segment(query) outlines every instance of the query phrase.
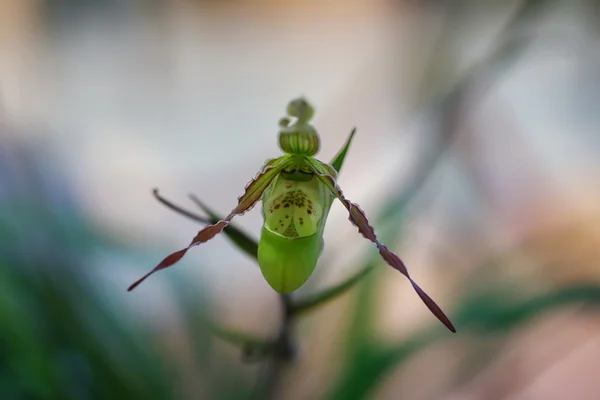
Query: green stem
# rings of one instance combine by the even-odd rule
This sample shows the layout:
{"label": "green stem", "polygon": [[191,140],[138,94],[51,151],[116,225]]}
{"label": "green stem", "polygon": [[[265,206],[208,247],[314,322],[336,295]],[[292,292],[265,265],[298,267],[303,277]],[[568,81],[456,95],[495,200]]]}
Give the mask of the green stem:
{"label": "green stem", "polygon": [[257,383],[254,398],[264,400],[275,399],[277,390],[286,365],[293,361],[295,354],[295,350],[291,336],[295,314],[290,295],[281,294],[280,298],[282,310],[283,321],[276,340],[273,345],[273,349],[272,356],[269,361],[265,366]]}

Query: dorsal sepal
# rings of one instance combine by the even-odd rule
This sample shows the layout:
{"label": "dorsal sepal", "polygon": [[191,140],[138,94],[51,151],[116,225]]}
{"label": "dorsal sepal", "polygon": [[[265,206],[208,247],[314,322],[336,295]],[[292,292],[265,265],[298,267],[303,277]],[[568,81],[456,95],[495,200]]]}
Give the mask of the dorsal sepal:
{"label": "dorsal sepal", "polygon": [[[280,128],[279,137],[279,146],[285,153],[304,156],[313,156],[320,150],[320,141],[319,136],[316,130],[309,122],[314,114],[314,108],[303,98],[299,98],[290,102],[287,107],[287,112],[288,116],[281,119],[279,123]],[[296,120],[292,124],[292,119]]]}

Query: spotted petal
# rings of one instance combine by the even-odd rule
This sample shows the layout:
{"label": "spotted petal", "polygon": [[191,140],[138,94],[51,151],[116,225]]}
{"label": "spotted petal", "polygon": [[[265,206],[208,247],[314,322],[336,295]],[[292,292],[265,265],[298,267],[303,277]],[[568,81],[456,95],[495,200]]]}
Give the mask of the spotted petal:
{"label": "spotted petal", "polygon": [[350,220],[358,229],[362,236],[374,243],[377,247],[382,258],[391,266],[408,278],[415,291],[432,313],[452,332],[456,332],[454,326],[438,305],[424,292],[410,276],[408,271],[401,259],[377,239],[374,229],[369,223],[365,214],[357,204],[352,202],[345,198],[343,193],[337,184],[336,179],[336,171],[329,165],[322,163],[315,159],[308,159],[309,162],[319,180],[323,182],[328,189],[337,197],[348,211]]}
{"label": "spotted petal", "polygon": [[180,261],[189,249],[200,244],[208,241],[221,232],[227,227],[234,216],[243,214],[250,209],[260,200],[263,193],[282,170],[290,156],[284,156],[277,159],[269,160],[253,180],[246,186],[244,194],[238,198],[238,205],[232,210],[230,214],[223,219],[200,230],[187,247],[171,254],[164,258],[158,265],[128,288],[128,291],[131,291],[151,275],[158,271],[169,267]]}

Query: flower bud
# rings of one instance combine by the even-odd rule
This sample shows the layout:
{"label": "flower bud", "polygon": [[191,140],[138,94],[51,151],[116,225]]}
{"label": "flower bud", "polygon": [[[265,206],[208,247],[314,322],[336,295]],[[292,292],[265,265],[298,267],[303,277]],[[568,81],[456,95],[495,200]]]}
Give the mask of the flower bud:
{"label": "flower bud", "polygon": [[299,125],[294,125],[291,127],[286,129],[282,129],[279,134],[279,146],[285,153],[304,156],[313,156],[320,150],[320,140],[317,132],[310,124],[301,124]]}
{"label": "flower bud", "polygon": [[306,99],[302,98],[297,99],[293,100],[288,104],[286,112],[290,116],[298,118],[298,124],[304,124],[311,120],[314,114],[314,108],[308,103]]}

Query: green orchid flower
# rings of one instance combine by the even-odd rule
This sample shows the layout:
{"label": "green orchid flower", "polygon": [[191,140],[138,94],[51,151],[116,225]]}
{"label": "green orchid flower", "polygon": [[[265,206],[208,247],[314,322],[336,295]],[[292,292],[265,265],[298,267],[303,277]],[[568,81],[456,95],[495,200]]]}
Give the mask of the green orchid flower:
{"label": "green orchid flower", "polygon": [[[304,284],[313,273],[324,246],[323,233],[328,214],[335,198],[339,200],[349,212],[349,218],[361,234],[376,245],[382,258],[392,267],[408,278],[415,291],[432,313],[451,331],[455,332],[453,325],[437,304],[422,290],[410,276],[408,270],[400,258],[379,241],[365,214],[357,204],[347,200],[337,183],[337,168],[313,158],[320,148],[320,140],[317,131],[309,122],[314,114],[314,109],[303,97],[290,102],[287,107],[287,116],[280,120],[279,146],[285,154],[278,158],[268,160],[254,179],[246,186],[244,194],[238,198],[238,204],[225,218],[200,230],[188,246],[167,256],[153,269],[129,287],[129,292],[152,274],[175,264],[193,247],[208,241],[224,230],[236,215],[242,215],[262,199],[262,211],[264,222],[258,248],[257,259],[263,275],[270,286],[279,293],[285,294],[293,292]],[[339,153],[344,157],[347,146]]]}

